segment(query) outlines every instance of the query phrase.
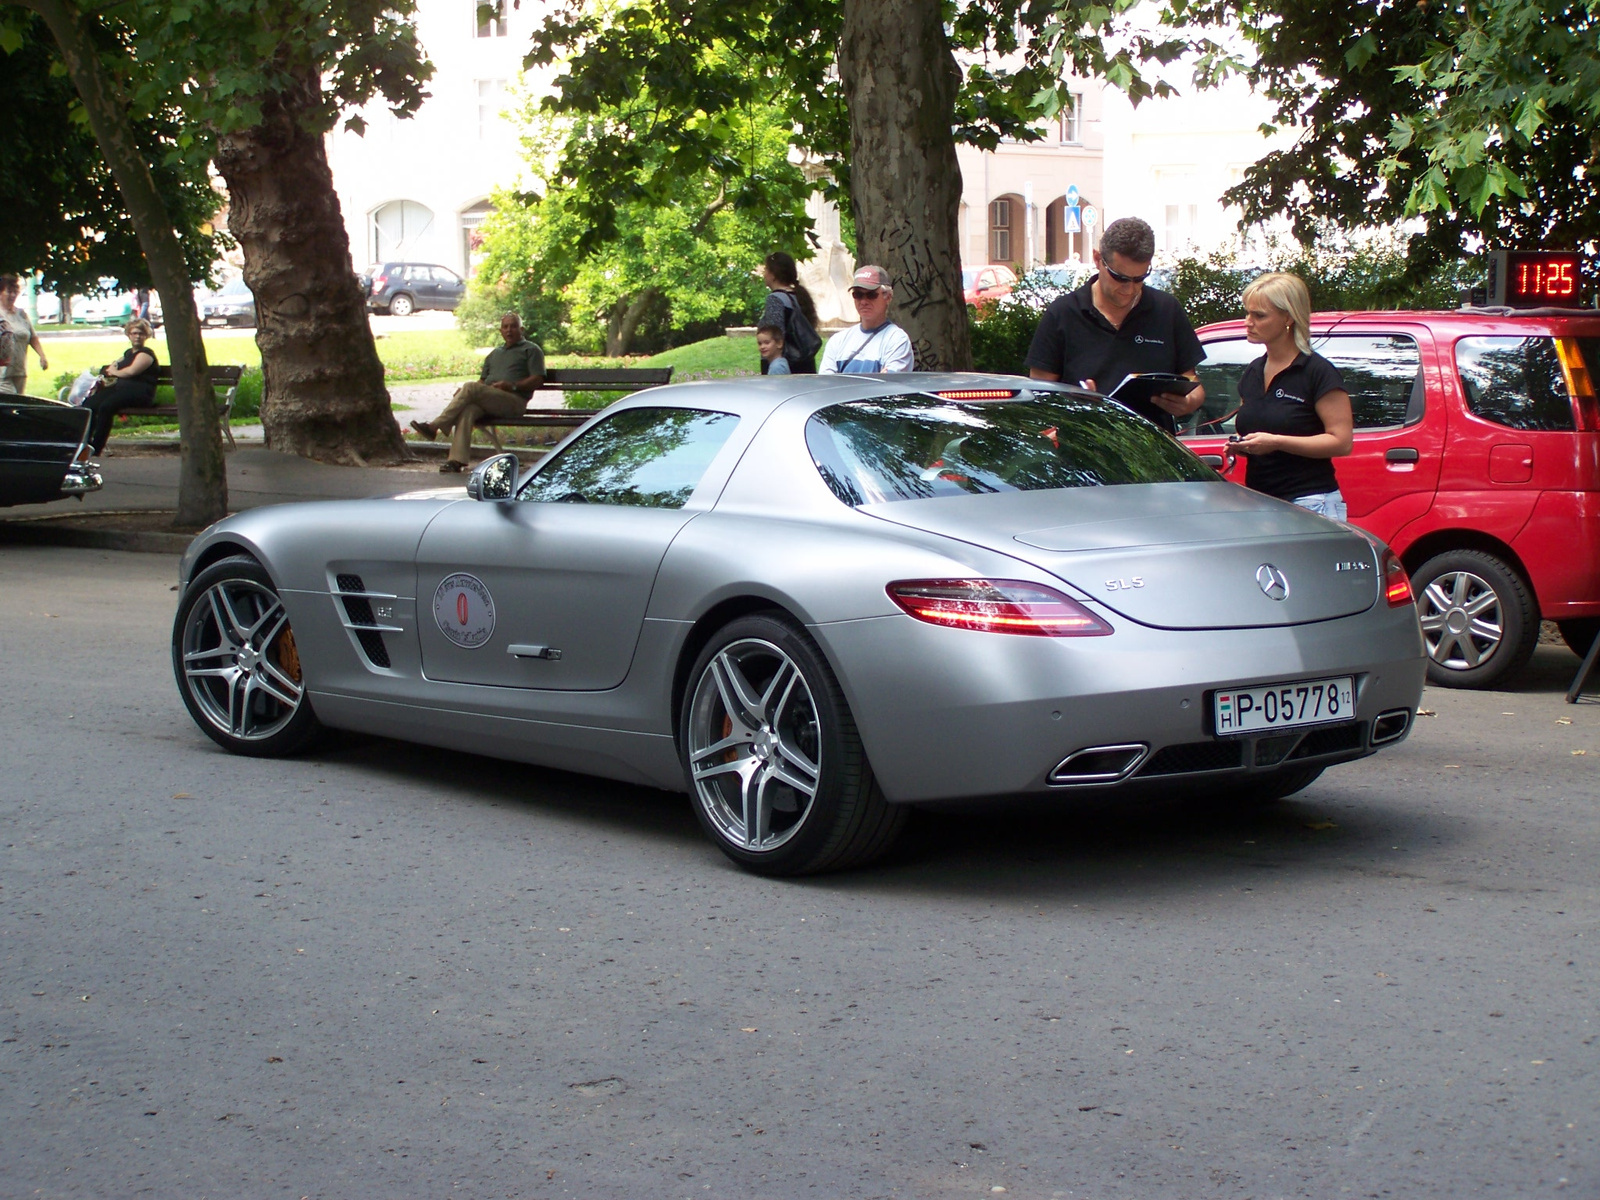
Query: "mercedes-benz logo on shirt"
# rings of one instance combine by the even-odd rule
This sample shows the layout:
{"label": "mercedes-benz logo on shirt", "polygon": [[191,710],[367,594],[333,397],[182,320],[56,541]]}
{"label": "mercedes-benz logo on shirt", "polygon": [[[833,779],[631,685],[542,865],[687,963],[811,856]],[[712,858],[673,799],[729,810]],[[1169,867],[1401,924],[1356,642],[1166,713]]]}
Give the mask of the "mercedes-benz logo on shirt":
{"label": "mercedes-benz logo on shirt", "polygon": [[1290,595],[1290,587],[1287,579],[1283,572],[1271,563],[1264,563],[1258,568],[1256,579],[1263,593],[1272,600],[1284,601]]}

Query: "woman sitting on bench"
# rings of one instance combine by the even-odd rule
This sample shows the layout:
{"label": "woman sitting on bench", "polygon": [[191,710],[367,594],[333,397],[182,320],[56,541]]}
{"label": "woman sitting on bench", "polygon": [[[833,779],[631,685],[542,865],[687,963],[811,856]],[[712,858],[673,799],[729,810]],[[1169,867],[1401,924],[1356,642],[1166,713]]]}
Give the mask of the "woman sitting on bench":
{"label": "woman sitting on bench", "polygon": [[145,344],[153,332],[151,325],[140,317],[126,323],[125,332],[131,344],[130,349],[116,362],[101,368],[101,381],[84,402],[84,407],[91,410],[90,443],[96,455],[103,452],[115,415],[121,411],[155,405],[157,356]]}

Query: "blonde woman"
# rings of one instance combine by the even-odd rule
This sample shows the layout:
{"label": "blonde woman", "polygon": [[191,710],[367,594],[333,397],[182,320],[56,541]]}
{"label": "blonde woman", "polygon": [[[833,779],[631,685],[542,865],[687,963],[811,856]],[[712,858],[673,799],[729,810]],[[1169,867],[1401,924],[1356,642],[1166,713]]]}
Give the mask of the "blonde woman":
{"label": "blonde woman", "polygon": [[1289,273],[1269,273],[1256,278],[1243,292],[1247,341],[1264,346],[1266,354],[1246,367],[1237,385],[1241,405],[1236,422],[1238,437],[1229,447],[1249,457],[1246,486],[1340,521],[1346,520],[1346,506],[1339,489],[1331,459],[1351,454],[1353,431],[1351,402],[1337,367],[1311,349],[1309,329],[1310,297],[1303,280]]}
{"label": "blonde woman", "polygon": [[100,383],[83,404],[94,413],[90,430],[91,445],[95,453],[102,453],[116,414],[127,409],[152,406],[155,400],[157,359],[153,351],[145,344],[153,333],[151,325],[141,318],[134,318],[125,324],[125,332],[130,342],[130,349],[115,362],[102,367]]}

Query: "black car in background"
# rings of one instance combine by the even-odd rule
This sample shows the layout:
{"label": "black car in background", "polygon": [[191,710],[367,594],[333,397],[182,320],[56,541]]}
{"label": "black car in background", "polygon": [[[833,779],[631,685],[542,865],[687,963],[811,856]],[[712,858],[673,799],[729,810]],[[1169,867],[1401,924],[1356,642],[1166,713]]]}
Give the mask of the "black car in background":
{"label": "black car in background", "polygon": [[91,461],[87,437],[91,414],[87,409],[33,397],[9,395],[0,397],[0,506],[50,502],[70,496],[80,496],[103,487],[97,464]]}
{"label": "black car in background", "polygon": [[445,266],[425,263],[391,262],[370,267],[364,277],[367,311],[405,317],[418,310],[430,309],[454,311],[465,293],[465,281],[457,274]]}
{"label": "black car in background", "polygon": [[232,326],[253,327],[257,325],[256,303],[252,292],[241,277],[232,280],[215,293],[201,298],[198,303],[199,313],[203,325],[210,327]]}

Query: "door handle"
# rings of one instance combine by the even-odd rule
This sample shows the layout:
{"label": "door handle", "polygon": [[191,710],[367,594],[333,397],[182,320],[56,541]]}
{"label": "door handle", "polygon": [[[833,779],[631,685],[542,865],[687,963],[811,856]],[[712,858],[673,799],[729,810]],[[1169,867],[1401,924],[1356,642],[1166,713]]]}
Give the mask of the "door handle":
{"label": "door handle", "polygon": [[518,658],[527,658],[557,661],[562,658],[562,651],[556,648],[540,645],[518,644],[508,645],[508,654]]}
{"label": "door handle", "polygon": [[1398,447],[1386,451],[1385,456],[1386,462],[1397,463],[1417,463],[1420,459],[1420,455],[1417,449],[1410,447]]}
{"label": "door handle", "polygon": [[1216,454],[1202,454],[1198,456],[1204,465],[1219,471],[1223,468],[1224,462],[1223,456]]}

